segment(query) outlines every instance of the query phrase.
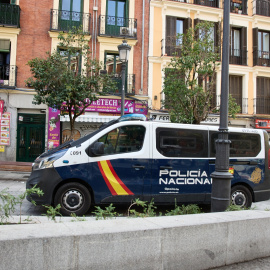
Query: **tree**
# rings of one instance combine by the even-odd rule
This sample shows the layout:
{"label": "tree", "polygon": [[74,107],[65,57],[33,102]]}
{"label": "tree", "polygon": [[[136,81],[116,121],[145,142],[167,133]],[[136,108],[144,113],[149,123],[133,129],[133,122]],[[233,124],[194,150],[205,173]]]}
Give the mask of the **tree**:
{"label": "tree", "polygon": [[45,104],[50,107],[59,109],[62,114],[68,114],[70,119],[70,125],[71,135],[70,139],[73,138],[74,130],[74,126],[76,118],[83,114],[88,106],[94,101],[98,100],[98,95],[105,95],[108,89],[113,91],[116,87],[114,82],[109,75],[101,73],[102,67],[102,63],[96,60],[91,58],[91,54],[89,50],[88,42],[80,28],[76,29],[75,28],[67,33],[60,33],[58,37],[59,41],[58,50],[48,55],[46,59],[40,58],[34,58],[28,62],[32,76],[25,82],[35,89],[36,93],[34,100],[34,104]]}
{"label": "tree", "polygon": [[[205,120],[210,112],[217,109],[213,106],[215,97],[213,93],[215,86],[216,67],[220,65],[220,59],[219,48],[214,46],[214,27],[213,23],[207,22],[202,22],[197,24],[194,28],[189,28],[185,34],[178,35],[177,39],[178,55],[174,55],[165,71],[163,91],[165,98],[164,104],[165,108],[169,110],[171,121],[184,123],[197,124]],[[234,115],[240,110],[232,99],[230,103],[234,110]]]}

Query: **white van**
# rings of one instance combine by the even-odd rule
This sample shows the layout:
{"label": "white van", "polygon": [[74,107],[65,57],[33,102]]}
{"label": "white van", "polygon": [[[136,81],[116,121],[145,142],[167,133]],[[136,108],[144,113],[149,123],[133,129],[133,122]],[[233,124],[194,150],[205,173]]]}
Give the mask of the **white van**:
{"label": "white van", "polygon": [[[37,204],[61,205],[61,211],[63,215],[77,214],[82,215],[86,213],[92,204],[117,203],[130,203],[133,198],[149,201],[154,198],[154,204],[174,204],[175,200],[180,203],[210,204],[212,180],[210,176],[215,169],[215,159],[216,151],[215,144],[218,134],[218,128],[213,126],[164,123],[147,121],[143,115],[132,114],[123,116],[104,125],[97,131],[75,141],[71,141],[43,154],[35,160],[32,172],[25,187],[31,188],[35,185],[44,191],[44,196],[40,197],[33,194],[30,198],[35,200]],[[268,134],[262,130],[238,128],[229,128],[230,150],[230,172],[234,175],[231,184],[231,193],[232,203],[241,206],[250,207],[252,202],[270,199],[269,162],[269,151]]]}

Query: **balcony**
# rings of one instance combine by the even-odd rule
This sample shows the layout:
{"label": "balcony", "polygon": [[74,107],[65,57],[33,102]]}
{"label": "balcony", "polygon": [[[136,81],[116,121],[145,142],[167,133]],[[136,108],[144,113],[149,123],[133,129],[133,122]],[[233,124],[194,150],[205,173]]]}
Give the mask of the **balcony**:
{"label": "balcony", "polygon": [[205,6],[219,8],[219,0],[170,0],[170,1],[186,3],[195,4]]}
{"label": "balcony", "polygon": [[270,2],[265,0],[254,0],[253,3],[253,15],[259,15],[266,16],[270,17]]}
{"label": "balcony", "polygon": [[50,30],[53,31],[60,31],[67,32],[73,29],[74,27],[77,28],[82,26],[82,29],[84,33],[90,35],[90,28],[91,14],[78,12],[74,12],[62,10],[56,10],[52,9],[51,11]]}
{"label": "balcony", "polygon": [[112,16],[100,15],[99,18],[99,31],[98,35],[101,36],[120,37],[122,38],[137,39],[137,19],[129,18],[116,17]]}
{"label": "balcony", "polygon": [[20,26],[20,8],[18,5],[4,4],[0,4],[0,26],[11,27],[19,28]]}
{"label": "balcony", "polygon": [[161,55],[164,56],[180,56],[181,54],[181,40],[175,36],[169,36],[165,38],[167,39],[162,39],[161,42]]}
{"label": "balcony", "polygon": [[231,50],[230,53],[229,64],[242,65],[247,65],[247,50],[237,49],[233,49],[235,50]]}
{"label": "balcony", "polygon": [[270,67],[270,52],[268,51],[254,51],[253,54],[253,63],[255,67],[255,65],[259,66],[263,66]]}
{"label": "balcony", "polygon": [[256,114],[270,114],[270,97],[256,97],[258,98],[254,99],[254,106],[256,103]]}
{"label": "balcony", "polygon": [[[135,95],[135,74],[128,74],[125,81],[126,86],[125,87],[125,94],[128,95]],[[111,74],[111,75],[113,79],[116,83],[117,89],[116,91],[112,92],[109,91],[110,94],[117,94],[121,95],[122,87],[122,74],[121,72],[119,73]]]}
{"label": "balcony", "polygon": [[12,65],[0,65],[0,88],[15,88],[16,84],[17,68],[16,66]]}
{"label": "balcony", "polygon": [[231,0],[230,5],[230,12],[233,13],[242,14],[247,15],[247,0]]}

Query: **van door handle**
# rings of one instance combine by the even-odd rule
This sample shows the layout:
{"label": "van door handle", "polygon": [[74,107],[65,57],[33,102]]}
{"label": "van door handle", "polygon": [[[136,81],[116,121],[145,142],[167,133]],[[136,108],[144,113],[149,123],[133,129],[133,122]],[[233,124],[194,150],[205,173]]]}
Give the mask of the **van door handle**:
{"label": "van door handle", "polygon": [[132,165],[132,167],[136,170],[144,169],[145,167],[146,166],[138,165]]}
{"label": "van door handle", "polygon": [[171,170],[174,168],[171,166],[160,166],[160,169],[164,170],[168,169],[166,170]]}

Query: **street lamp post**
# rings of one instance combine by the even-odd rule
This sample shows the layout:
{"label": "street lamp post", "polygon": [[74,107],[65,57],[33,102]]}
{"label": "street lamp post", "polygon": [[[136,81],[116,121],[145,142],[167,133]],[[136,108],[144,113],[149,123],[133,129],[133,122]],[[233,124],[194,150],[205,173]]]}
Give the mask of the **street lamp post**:
{"label": "street lamp post", "polygon": [[230,30],[230,0],[224,0],[223,32],[222,64],[221,91],[220,123],[219,131],[218,140],[216,140],[216,154],[215,171],[211,175],[213,181],[212,185],[211,204],[211,212],[220,212],[226,210],[230,203],[231,183],[232,175],[229,171],[229,148],[230,142],[228,138],[228,109],[229,87],[229,50],[230,46],[229,42]]}
{"label": "street lamp post", "polygon": [[128,45],[126,40],[123,40],[123,43],[119,45],[118,44],[119,58],[122,63],[122,71],[121,69],[122,83],[121,100],[121,116],[125,115],[124,114],[125,96],[125,77],[126,65],[128,61],[129,57],[130,49],[131,51],[131,46]]}

